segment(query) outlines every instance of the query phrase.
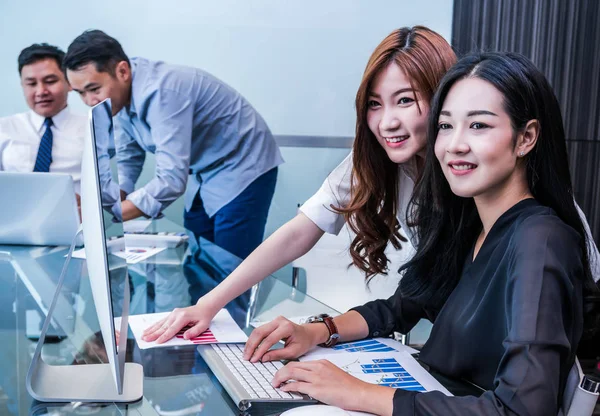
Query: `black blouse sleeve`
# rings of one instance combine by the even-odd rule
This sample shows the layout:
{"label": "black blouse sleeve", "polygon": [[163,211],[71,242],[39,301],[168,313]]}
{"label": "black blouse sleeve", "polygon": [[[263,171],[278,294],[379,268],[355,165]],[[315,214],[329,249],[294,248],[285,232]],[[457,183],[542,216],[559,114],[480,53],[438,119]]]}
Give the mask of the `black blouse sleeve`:
{"label": "black blouse sleeve", "polygon": [[582,328],[582,262],[578,234],[553,215],[528,218],[517,232],[509,250],[510,271],[507,280],[505,308],[506,320],[508,335],[503,341],[504,353],[496,372],[493,391],[486,391],[481,397],[448,397],[439,392],[419,393],[397,390],[394,397],[394,415],[544,415],[557,415],[562,402],[563,392],[568,372],[574,362],[576,345],[580,339]]}
{"label": "black blouse sleeve", "polygon": [[372,301],[360,306],[351,309],[361,314],[368,324],[369,330],[369,337],[386,337],[395,332],[407,333],[417,324],[420,319],[427,316],[425,310],[418,304],[408,299],[402,298],[399,286],[393,296],[388,299],[381,299]]}

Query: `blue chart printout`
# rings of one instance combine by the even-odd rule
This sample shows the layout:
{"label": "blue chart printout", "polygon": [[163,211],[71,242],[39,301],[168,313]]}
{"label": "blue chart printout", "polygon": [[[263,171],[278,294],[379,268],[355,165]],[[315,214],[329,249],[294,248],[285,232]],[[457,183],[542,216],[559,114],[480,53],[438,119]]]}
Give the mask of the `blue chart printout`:
{"label": "blue chart printout", "polygon": [[326,348],[316,347],[307,354],[307,360],[310,360],[313,355],[323,356],[331,354],[350,353],[358,353],[375,352],[387,354],[388,353],[405,352],[409,354],[419,353],[418,351],[395,340],[390,338],[375,338],[364,340],[340,343],[331,348]]}
{"label": "blue chart printout", "polygon": [[388,387],[401,388],[405,390],[425,392],[427,389],[399,363],[397,358],[374,358],[366,357],[361,354],[362,356],[353,355],[354,359],[341,366],[344,371],[356,377],[372,383]]}
{"label": "blue chart printout", "polygon": [[409,354],[405,352],[389,351],[365,352],[349,352],[347,348],[341,348],[334,353],[319,355],[314,352],[308,354],[300,358],[301,361],[308,361],[320,359],[328,360],[349,374],[366,382],[394,388],[398,388],[410,391],[425,392],[437,390],[449,396],[452,394],[436,380]]}
{"label": "blue chart printout", "polygon": [[358,352],[386,352],[397,351],[397,350],[375,339],[362,340],[364,341],[349,342],[336,345],[332,349],[337,351]]}
{"label": "blue chart printout", "polygon": [[395,358],[382,358],[380,359],[373,359],[371,363],[361,363],[360,366],[363,374],[373,374],[380,375],[384,372],[385,376],[380,377],[377,384],[388,387],[401,388],[411,391],[427,391]]}

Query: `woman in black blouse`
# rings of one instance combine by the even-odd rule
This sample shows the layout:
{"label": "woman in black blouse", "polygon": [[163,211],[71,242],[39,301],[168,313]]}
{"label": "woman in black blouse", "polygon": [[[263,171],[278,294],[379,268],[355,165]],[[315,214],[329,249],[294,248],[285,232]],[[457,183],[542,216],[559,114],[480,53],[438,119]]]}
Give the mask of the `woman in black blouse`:
{"label": "woman in black blouse", "polygon": [[[479,397],[448,397],[438,392],[420,393],[367,384],[351,376],[326,361],[287,364],[274,378],[275,386],[292,379],[281,389],[306,393],[326,403],[349,409],[388,415],[556,415],[562,403],[563,390],[584,328],[583,292],[595,290],[589,266],[584,227],[573,200],[564,132],[558,102],[544,76],[527,58],[511,53],[486,53],[464,57],[445,75],[433,100],[429,117],[428,156],[423,177],[414,193],[415,219],[420,241],[416,256],[403,267],[406,275],[392,298],[370,302],[334,319],[342,341],[409,331],[423,317],[434,322],[433,330],[419,357],[421,361],[441,374],[470,381],[487,390]],[[253,332],[246,347],[248,358],[265,360],[299,357],[314,345],[325,342],[330,335],[326,325],[295,325],[281,317]],[[287,339],[285,348],[264,353],[279,339]]]}

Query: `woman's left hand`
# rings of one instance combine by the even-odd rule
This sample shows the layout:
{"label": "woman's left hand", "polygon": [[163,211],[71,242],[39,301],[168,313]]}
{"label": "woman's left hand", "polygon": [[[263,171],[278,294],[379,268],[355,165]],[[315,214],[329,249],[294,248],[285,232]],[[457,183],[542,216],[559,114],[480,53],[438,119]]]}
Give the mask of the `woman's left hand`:
{"label": "woman's left hand", "polygon": [[327,360],[317,360],[305,362],[290,362],[275,374],[272,384],[287,392],[300,392],[308,395],[324,403],[348,410],[364,411],[381,414],[377,411],[383,404],[385,409],[389,408],[391,413],[394,389],[379,386],[364,382],[350,375]]}

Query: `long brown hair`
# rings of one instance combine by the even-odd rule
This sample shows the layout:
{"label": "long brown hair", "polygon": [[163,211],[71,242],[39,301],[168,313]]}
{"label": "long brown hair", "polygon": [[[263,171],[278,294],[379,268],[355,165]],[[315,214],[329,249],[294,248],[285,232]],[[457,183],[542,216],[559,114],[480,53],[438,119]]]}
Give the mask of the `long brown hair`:
{"label": "long brown hair", "polygon": [[440,80],[446,72],[456,61],[456,56],[448,42],[437,33],[423,26],[416,26],[395,30],[380,43],[370,57],[357,93],[355,103],[357,116],[356,133],[353,148],[353,166],[351,176],[351,188],[350,203],[345,207],[331,207],[336,211],[344,215],[346,221],[356,235],[349,248],[354,264],[365,272],[367,281],[376,274],[386,274],[388,260],[384,252],[389,241],[397,249],[401,249],[401,241],[407,241],[399,234],[400,226],[397,219],[398,181],[398,165],[391,161],[368,127],[367,120],[368,100],[373,81],[378,74],[391,63],[395,62],[407,75],[414,91],[419,91],[424,100],[430,101]]}

